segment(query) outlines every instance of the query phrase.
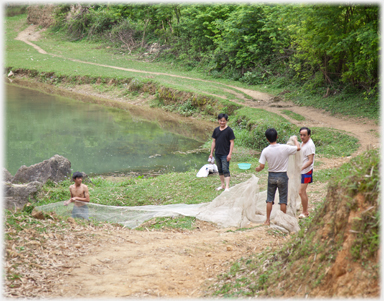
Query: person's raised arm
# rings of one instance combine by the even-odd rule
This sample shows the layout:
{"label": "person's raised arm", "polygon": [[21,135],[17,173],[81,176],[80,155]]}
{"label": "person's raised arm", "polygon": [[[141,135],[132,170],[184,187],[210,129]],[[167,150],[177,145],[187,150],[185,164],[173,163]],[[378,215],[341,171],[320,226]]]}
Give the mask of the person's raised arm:
{"label": "person's raised arm", "polygon": [[295,144],[297,148],[297,151],[300,151],[301,148],[296,136],[294,136],[293,139]]}

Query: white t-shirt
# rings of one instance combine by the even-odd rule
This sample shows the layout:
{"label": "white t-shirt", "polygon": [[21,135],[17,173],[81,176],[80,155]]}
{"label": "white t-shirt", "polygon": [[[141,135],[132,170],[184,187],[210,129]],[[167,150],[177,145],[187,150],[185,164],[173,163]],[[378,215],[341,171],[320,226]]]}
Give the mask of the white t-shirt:
{"label": "white t-shirt", "polygon": [[264,164],[268,161],[268,172],[286,172],[288,167],[288,162],[289,156],[295,154],[297,151],[297,146],[293,146],[284,144],[273,144],[263,149],[258,163]]}
{"label": "white t-shirt", "polygon": [[[303,166],[306,162],[310,161],[309,160],[308,156],[313,154],[314,156],[315,154],[315,146],[311,138],[310,137],[306,144],[301,143],[300,145],[303,158]],[[309,171],[313,169],[314,163],[314,158],[313,156],[313,161],[311,165],[305,169],[301,171],[301,174],[304,174],[309,172]]]}

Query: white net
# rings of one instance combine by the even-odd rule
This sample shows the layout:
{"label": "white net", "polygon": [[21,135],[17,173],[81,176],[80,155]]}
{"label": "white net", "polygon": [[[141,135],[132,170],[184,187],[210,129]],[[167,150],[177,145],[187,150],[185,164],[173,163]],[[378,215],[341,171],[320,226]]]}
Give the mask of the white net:
{"label": "white net", "polygon": [[[132,229],[137,227],[146,221],[156,217],[185,216],[190,216],[205,221],[212,222],[224,228],[229,227],[244,227],[250,223],[263,223],[266,219],[266,207],[267,191],[259,192],[258,178],[253,173],[248,180],[232,187],[215,198],[212,202],[199,204],[183,204],[161,205],[135,206],[130,207],[126,206],[108,206],[91,203],[87,204],[89,217],[91,219],[99,221],[106,221],[121,224]],[[285,232],[298,232],[299,226],[296,217],[296,213],[300,206],[299,196],[300,180],[301,152],[296,152],[298,154],[290,156],[288,164],[288,172],[289,181],[287,214],[282,213],[278,204],[278,192],[276,193],[275,202],[271,214],[271,226],[279,229]],[[64,206],[62,202],[50,204],[37,207],[37,209],[48,212],[53,211],[62,216],[71,216],[72,210],[72,205]],[[293,145],[292,136],[287,144]]]}

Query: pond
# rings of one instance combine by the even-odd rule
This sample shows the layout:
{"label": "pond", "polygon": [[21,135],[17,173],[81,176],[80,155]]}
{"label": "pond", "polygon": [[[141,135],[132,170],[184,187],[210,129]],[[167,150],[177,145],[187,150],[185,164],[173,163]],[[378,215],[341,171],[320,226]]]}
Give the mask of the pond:
{"label": "pond", "polygon": [[47,94],[31,89],[7,84],[5,98],[5,126],[4,149],[5,166],[13,176],[21,165],[29,166],[47,159],[57,154],[66,157],[71,163],[72,171],[80,171],[90,175],[95,174],[121,173],[126,174],[133,172],[163,172],[174,171],[181,172],[194,168],[198,169],[205,164],[209,154],[205,152],[185,154],[178,153],[196,149],[202,146],[203,142],[187,137],[184,129],[184,135],[169,131],[163,128],[182,128],[175,124],[162,127],[158,120],[151,122],[129,111],[93,104],[85,103],[64,97]]}

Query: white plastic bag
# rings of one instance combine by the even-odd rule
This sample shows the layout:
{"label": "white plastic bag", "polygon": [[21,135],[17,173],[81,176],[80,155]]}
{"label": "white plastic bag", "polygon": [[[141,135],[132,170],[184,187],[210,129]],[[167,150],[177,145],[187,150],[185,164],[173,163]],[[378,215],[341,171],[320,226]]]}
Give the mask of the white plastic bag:
{"label": "white plastic bag", "polygon": [[201,168],[198,172],[196,176],[199,177],[207,177],[209,175],[210,171],[211,173],[218,172],[218,169],[216,164],[207,164],[202,167]]}

